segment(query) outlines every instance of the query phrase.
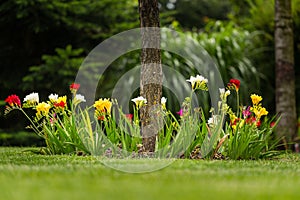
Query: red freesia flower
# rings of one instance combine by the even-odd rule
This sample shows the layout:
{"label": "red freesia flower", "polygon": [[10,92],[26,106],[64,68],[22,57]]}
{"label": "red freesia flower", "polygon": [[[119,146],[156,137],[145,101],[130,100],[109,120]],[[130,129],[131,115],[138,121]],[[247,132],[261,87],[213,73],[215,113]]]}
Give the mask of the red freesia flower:
{"label": "red freesia flower", "polygon": [[259,127],[261,126],[261,121],[260,120],[256,122],[256,126]]}
{"label": "red freesia flower", "polygon": [[237,79],[230,79],[229,83],[226,85],[230,88],[232,88],[233,87],[237,92],[239,89],[240,85],[240,81]]}
{"label": "red freesia flower", "polygon": [[131,121],[133,117],[133,114],[125,114],[125,116],[127,119]]}
{"label": "red freesia flower", "polygon": [[64,108],[66,104],[64,101],[62,101],[54,103],[55,108],[56,107],[59,107]]}
{"label": "red freesia flower", "polygon": [[99,116],[98,117],[99,122],[100,121],[104,121],[105,120],[105,116],[103,115]]}
{"label": "red freesia flower", "polygon": [[10,106],[14,106],[15,105],[21,107],[21,103],[20,98],[16,95],[15,94],[8,96],[5,100],[5,102],[9,104]]}
{"label": "red freesia flower", "polygon": [[72,83],[70,86],[70,90],[78,90],[80,88],[80,84]]}
{"label": "red freesia flower", "polygon": [[259,120],[257,121],[256,117],[252,116],[247,118],[246,118],[245,122],[247,123],[245,124],[250,124],[250,125],[255,123],[257,127],[260,127],[261,125],[261,121]]}
{"label": "red freesia flower", "polygon": [[240,120],[240,118],[236,118],[233,120],[231,120],[230,124],[232,125],[230,126],[236,125]]}
{"label": "red freesia flower", "polygon": [[276,124],[274,121],[270,123],[270,127],[273,128]]}
{"label": "red freesia flower", "polygon": [[247,123],[245,124],[252,124],[256,122],[256,118],[253,116],[246,118],[245,122]]}

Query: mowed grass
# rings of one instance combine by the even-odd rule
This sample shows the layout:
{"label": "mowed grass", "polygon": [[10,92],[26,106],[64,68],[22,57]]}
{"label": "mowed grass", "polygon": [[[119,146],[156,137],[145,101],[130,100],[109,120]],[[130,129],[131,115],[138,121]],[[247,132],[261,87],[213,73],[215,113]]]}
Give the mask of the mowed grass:
{"label": "mowed grass", "polygon": [[[176,160],[169,166],[153,172],[136,174],[120,172],[103,165],[98,159],[90,156],[51,156],[37,155],[27,152],[23,152],[26,148],[2,148],[0,150],[0,199],[7,200],[13,199],[32,200],[36,199],[40,200],[47,199],[51,200],[70,199],[74,200],[79,199],[197,199],[291,199],[296,199],[300,197],[300,155],[288,154],[273,160],[243,161],[223,161],[215,160],[211,161],[203,160]],[[146,159],[137,161],[146,166],[158,161],[150,161]],[[126,163],[130,166],[135,164],[135,160],[122,161],[120,165]]]}

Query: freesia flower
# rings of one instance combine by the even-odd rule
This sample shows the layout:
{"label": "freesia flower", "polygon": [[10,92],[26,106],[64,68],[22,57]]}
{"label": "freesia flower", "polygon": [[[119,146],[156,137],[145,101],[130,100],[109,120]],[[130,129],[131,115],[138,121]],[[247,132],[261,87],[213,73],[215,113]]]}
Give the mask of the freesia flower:
{"label": "freesia flower", "polygon": [[71,90],[76,90],[76,91],[80,88],[80,84],[72,83],[70,86],[70,90],[73,91]]}
{"label": "freesia flower", "polygon": [[247,109],[243,110],[242,113],[244,117],[245,118],[249,117],[251,114],[251,110],[250,112],[251,107],[249,106],[248,105]]}
{"label": "freesia flower", "polygon": [[270,127],[272,128],[275,127],[276,123],[276,121],[275,123],[274,121],[270,123]]}
{"label": "freesia flower", "polygon": [[34,92],[30,94],[25,97],[23,101],[24,102],[30,105],[35,105],[33,104],[39,103],[39,94]]}
{"label": "freesia flower", "polygon": [[74,98],[74,102],[77,103],[86,102],[85,97],[84,96],[80,94],[76,94]]}
{"label": "freesia flower", "polygon": [[164,110],[165,108],[166,110],[166,106],[167,98],[166,97],[162,97],[161,100],[161,104]]}
{"label": "freesia flower", "polygon": [[183,116],[183,109],[182,108],[177,112],[176,112],[179,116]]}
{"label": "freesia flower", "polygon": [[245,119],[246,124],[252,124],[256,122],[257,121],[255,117],[253,116],[249,117]]}
{"label": "freesia flower", "polygon": [[133,118],[133,114],[125,114],[125,117],[130,121],[132,121]]}
{"label": "freesia flower", "polygon": [[17,95],[13,94],[9,96],[5,99],[5,102],[9,104],[9,105],[13,107],[14,106],[16,106],[21,107],[21,103],[20,99]]}
{"label": "freesia flower", "polygon": [[230,89],[234,89],[238,92],[240,85],[240,81],[237,79],[230,79],[229,84],[228,82],[227,87]]}
{"label": "freesia flower", "polygon": [[254,113],[259,120],[261,117],[261,116],[266,115],[268,114],[268,110],[267,112],[266,108],[262,107],[254,107],[253,110]]}
{"label": "freesia flower", "polygon": [[38,117],[42,116],[46,116],[48,114],[51,107],[51,105],[47,103],[43,102],[41,103],[40,103],[36,106],[37,114]]}
{"label": "freesia flower", "polygon": [[261,126],[261,121],[259,119],[256,123],[256,126],[259,127]]}
{"label": "freesia flower", "polygon": [[224,102],[228,101],[227,100],[227,98],[230,94],[230,90],[226,90],[226,93],[224,88],[219,88],[220,96],[221,100]]}
{"label": "freesia flower", "polygon": [[218,124],[220,120],[220,116],[216,115],[211,115],[213,116],[209,118],[207,122],[209,126],[209,127],[213,128],[214,127]]}
{"label": "freesia flower", "polygon": [[56,102],[58,98],[58,95],[56,94],[50,94],[48,97],[51,103],[52,102]]}
{"label": "freesia flower", "polygon": [[166,97],[162,97],[161,100],[161,104],[166,104],[167,100],[167,98]]}
{"label": "freesia flower", "polygon": [[60,108],[65,108],[66,104],[67,98],[66,96],[60,96],[62,97],[58,97],[58,99],[54,102],[54,106]]}
{"label": "freesia flower", "polygon": [[208,122],[209,125],[213,125],[214,123],[213,117],[210,117],[207,122]]}
{"label": "freesia flower", "polygon": [[134,98],[130,101],[133,101],[135,104],[137,108],[138,109],[144,105],[147,104],[147,101],[144,97],[140,96],[136,98]]}
{"label": "freesia flower", "polygon": [[73,95],[74,97],[80,87],[80,84],[74,83],[73,82],[70,86],[70,90]]}
{"label": "freesia flower", "polygon": [[112,102],[108,99],[105,98],[105,99],[100,98],[99,100],[94,103],[94,107],[95,107],[97,112],[103,113],[107,113],[109,114],[111,112]]}
{"label": "freesia flower", "polygon": [[233,130],[235,131],[237,127],[238,124],[239,126],[238,127],[240,128],[244,126],[245,120],[238,118],[235,116],[235,118],[233,118],[230,122],[230,124]]}
{"label": "freesia flower", "polygon": [[200,75],[195,76],[197,77],[191,76],[190,79],[186,80],[186,81],[190,82],[193,90],[199,89],[207,91],[208,89],[207,87],[208,79],[207,79]]}
{"label": "freesia flower", "polygon": [[260,127],[261,123],[261,121],[256,118],[257,117],[252,116],[250,117],[249,117],[246,119],[245,120],[246,124],[251,124],[249,125],[254,124],[257,126],[255,127]]}
{"label": "freesia flower", "polygon": [[253,105],[258,105],[261,100],[262,102],[262,97],[258,95],[254,94],[253,94],[250,96],[252,101]]}

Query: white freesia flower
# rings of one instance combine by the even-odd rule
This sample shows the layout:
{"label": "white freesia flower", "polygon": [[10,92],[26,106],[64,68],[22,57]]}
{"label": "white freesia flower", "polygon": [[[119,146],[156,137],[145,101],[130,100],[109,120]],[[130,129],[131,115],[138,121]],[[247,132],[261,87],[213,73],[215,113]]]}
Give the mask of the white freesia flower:
{"label": "white freesia flower", "polygon": [[211,115],[213,116],[209,118],[207,122],[209,126],[209,127],[213,128],[214,127],[218,124],[220,120],[220,116],[218,115]]}
{"label": "white freesia flower", "polygon": [[193,76],[189,77],[191,78],[186,81],[193,83],[198,82],[202,82],[207,83],[208,81],[209,80],[200,75],[196,75],[196,77]]}
{"label": "white freesia flower", "polygon": [[161,104],[163,109],[166,109],[166,105],[167,99],[166,97],[162,97],[161,100]]}
{"label": "white freesia flower", "polygon": [[193,91],[194,90],[199,89],[203,90],[207,90],[207,87],[208,79],[207,79],[200,75],[196,75],[196,77],[192,76],[191,75],[190,79],[186,80],[186,81],[191,83]]}
{"label": "white freesia flower", "polygon": [[225,91],[225,88],[219,88],[220,95],[224,95]]}
{"label": "white freesia flower", "polygon": [[74,101],[78,103],[82,102],[86,102],[85,97],[84,96],[80,94],[76,94],[74,98]]}
{"label": "white freesia flower", "polygon": [[138,109],[142,106],[147,103],[147,101],[144,97],[140,96],[136,98],[134,98],[130,101],[133,101],[137,107]]}
{"label": "white freesia flower", "polygon": [[230,90],[226,90],[226,92],[224,88],[219,88],[220,96],[221,100],[225,102],[226,102],[227,98],[230,94]]}
{"label": "white freesia flower", "polygon": [[214,121],[213,117],[210,117],[207,122],[208,122],[209,126],[210,125],[214,124]]}
{"label": "white freesia flower", "polygon": [[197,82],[201,82],[208,83],[208,79],[207,79],[200,75],[197,75],[195,79]]}
{"label": "white freesia flower", "polygon": [[57,101],[58,97],[58,94],[50,94],[48,97],[51,102],[53,102]]}
{"label": "white freesia flower", "polygon": [[39,103],[39,97],[38,93],[32,92],[34,93],[32,93],[28,95],[24,98],[24,102],[31,104]]}
{"label": "white freesia flower", "polygon": [[167,98],[166,97],[162,97],[161,100],[161,104],[166,104],[167,100]]}

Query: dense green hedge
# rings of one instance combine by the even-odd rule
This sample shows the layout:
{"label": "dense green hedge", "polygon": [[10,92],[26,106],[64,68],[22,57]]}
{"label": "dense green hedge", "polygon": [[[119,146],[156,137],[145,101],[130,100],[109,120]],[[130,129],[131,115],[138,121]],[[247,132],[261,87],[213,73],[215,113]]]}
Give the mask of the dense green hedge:
{"label": "dense green hedge", "polygon": [[35,133],[29,132],[21,131],[19,132],[0,132],[0,146],[45,146],[45,144],[41,137],[37,136]]}

